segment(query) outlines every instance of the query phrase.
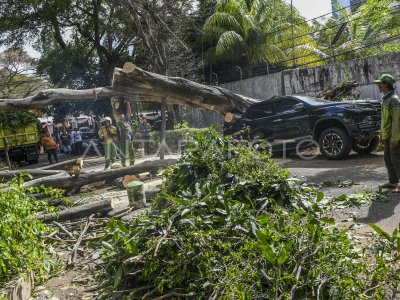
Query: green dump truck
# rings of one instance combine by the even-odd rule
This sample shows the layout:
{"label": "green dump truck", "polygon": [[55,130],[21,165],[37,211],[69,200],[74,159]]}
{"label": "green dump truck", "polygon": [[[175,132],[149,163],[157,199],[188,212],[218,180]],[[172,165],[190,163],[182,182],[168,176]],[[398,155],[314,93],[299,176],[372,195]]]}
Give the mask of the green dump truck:
{"label": "green dump truck", "polygon": [[14,162],[18,162],[25,161],[32,164],[38,163],[39,157],[39,147],[38,142],[40,137],[39,132],[37,127],[37,123],[31,123],[23,124],[14,127],[2,125],[0,128],[0,155],[3,160],[5,160],[5,141],[4,137],[6,137],[8,141],[9,152],[10,160]]}

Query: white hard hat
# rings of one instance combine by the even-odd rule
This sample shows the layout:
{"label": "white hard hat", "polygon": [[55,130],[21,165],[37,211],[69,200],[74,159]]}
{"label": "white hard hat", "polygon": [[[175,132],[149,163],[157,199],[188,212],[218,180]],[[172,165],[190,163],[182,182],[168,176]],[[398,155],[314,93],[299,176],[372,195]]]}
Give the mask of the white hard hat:
{"label": "white hard hat", "polygon": [[109,121],[112,122],[112,119],[109,117],[105,117],[104,119],[105,121]]}

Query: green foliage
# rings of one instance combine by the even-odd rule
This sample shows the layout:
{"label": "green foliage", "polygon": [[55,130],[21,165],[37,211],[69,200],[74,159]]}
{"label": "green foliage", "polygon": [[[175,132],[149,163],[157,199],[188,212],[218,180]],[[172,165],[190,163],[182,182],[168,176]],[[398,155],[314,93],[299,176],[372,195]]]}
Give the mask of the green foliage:
{"label": "green foliage", "polygon": [[51,211],[54,209],[48,206],[46,202],[38,200],[28,195],[42,192],[55,197],[59,196],[59,191],[45,188],[21,188],[23,180],[21,176],[8,184],[10,185],[0,190],[0,282],[20,273],[24,273],[28,269],[34,269],[38,277],[49,272],[52,268],[52,264],[46,255],[46,245],[42,236],[50,233],[49,228],[36,218],[36,214],[42,210]]}
{"label": "green foliage", "polygon": [[[103,258],[106,263],[104,278],[109,286],[107,292],[125,290],[127,299],[155,298],[172,292],[198,299],[382,299],[391,293],[398,292],[400,279],[398,258],[394,248],[389,246],[384,249],[380,238],[375,238],[372,243],[376,247],[366,247],[358,243],[358,238],[348,229],[341,229],[327,213],[332,201],[326,201],[322,192],[315,189],[299,187],[290,176],[289,172],[278,167],[269,156],[247,146],[222,137],[212,130],[196,134],[194,143],[187,148],[179,163],[163,172],[166,180],[162,190],[148,213],[128,223],[112,219],[107,230],[111,237],[103,242]],[[394,246],[396,238],[391,236],[390,243]]]}
{"label": "green foliage", "polygon": [[0,128],[6,128],[4,127],[11,128],[22,127],[30,123],[37,123],[38,121],[37,117],[36,117],[35,113],[28,111],[24,112],[0,112]]}

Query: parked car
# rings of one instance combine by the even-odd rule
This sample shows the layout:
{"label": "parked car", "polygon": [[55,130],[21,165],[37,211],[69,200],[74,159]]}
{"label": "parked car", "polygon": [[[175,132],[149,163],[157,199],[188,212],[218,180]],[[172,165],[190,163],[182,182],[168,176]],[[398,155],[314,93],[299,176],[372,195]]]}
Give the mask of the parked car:
{"label": "parked car", "polygon": [[380,102],[373,100],[365,100],[335,102],[304,96],[293,95],[276,97],[251,105],[240,118],[224,125],[223,133],[237,136],[244,133],[243,129],[247,129],[246,136],[253,140],[264,140],[272,145],[272,151],[277,151],[306,148],[319,145],[320,152],[329,159],[341,159],[347,156],[352,149],[361,154],[368,154],[375,150],[379,144],[380,122]]}
{"label": "parked car", "polygon": [[94,135],[93,130],[88,127],[81,127],[80,126],[79,131],[81,131],[82,135],[82,139],[85,140],[89,140],[95,138],[95,133]]}

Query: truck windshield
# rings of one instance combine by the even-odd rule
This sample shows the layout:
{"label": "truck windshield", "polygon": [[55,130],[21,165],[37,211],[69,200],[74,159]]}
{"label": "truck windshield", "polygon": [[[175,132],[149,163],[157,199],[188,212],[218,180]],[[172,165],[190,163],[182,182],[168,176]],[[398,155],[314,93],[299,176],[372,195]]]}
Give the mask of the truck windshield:
{"label": "truck windshield", "polygon": [[296,96],[298,95],[294,96],[296,98],[311,105],[319,105],[323,104],[332,103],[332,101],[322,99],[306,96]]}

